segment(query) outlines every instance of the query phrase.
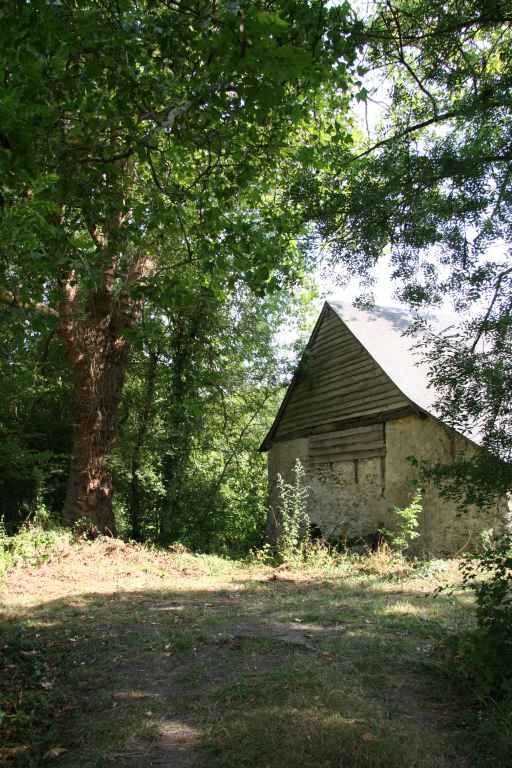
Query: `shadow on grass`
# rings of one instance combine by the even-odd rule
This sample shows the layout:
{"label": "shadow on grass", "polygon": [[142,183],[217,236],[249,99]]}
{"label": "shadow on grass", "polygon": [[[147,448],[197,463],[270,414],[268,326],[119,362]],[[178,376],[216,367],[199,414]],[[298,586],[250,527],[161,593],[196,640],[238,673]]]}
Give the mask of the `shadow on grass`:
{"label": "shadow on grass", "polygon": [[461,705],[445,676],[436,643],[448,633],[446,618],[454,608],[453,599],[443,596],[434,601],[413,590],[385,594],[371,587],[330,581],[306,583],[266,582],[233,584],[233,590],[162,590],[80,595],[56,600],[20,613],[19,619],[2,624],[4,654],[2,743],[8,744],[19,766],[43,765],[52,756],[61,768],[120,765],[133,766],[168,765],[174,768],[256,766],[268,768],[380,766],[393,768],[470,765],[460,733]]}

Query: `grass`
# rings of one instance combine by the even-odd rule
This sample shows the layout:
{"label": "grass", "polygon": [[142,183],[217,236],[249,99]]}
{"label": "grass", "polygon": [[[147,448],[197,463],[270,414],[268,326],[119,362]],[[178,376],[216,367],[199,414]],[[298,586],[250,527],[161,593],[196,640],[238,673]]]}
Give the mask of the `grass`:
{"label": "grass", "polygon": [[473,621],[468,596],[461,592],[433,597],[434,588],[455,576],[456,564],[443,561],[412,569],[379,557],[326,563],[303,569],[234,562],[211,556],[196,556],[180,550],[166,553],[107,539],[75,545],[63,539],[50,558],[39,564],[19,564],[7,574],[3,587],[2,643],[2,721],[0,727],[0,762],[21,767],[54,764],[60,768],[163,765],[221,768],[353,768],[510,767],[511,734],[505,731],[509,720],[502,712],[499,744],[496,740],[496,724],[478,719],[478,713],[453,680],[444,648],[452,633]]}

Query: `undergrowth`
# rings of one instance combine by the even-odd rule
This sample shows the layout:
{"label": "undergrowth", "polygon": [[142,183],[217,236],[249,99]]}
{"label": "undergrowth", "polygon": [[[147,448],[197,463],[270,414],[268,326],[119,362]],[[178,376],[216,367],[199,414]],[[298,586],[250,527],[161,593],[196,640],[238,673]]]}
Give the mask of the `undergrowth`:
{"label": "undergrowth", "polygon": [[35,567],[50,559],[54,553],[63,547],[68,546],[71,540],[71,533],[63,529],[48,529],[37,523],[27,523],[14,535],[8,536],[2,519],[0,521],[0,577],[5,575],[10,569],[22,565]]}
{"label": "undergrowth", "polygon": [[[457,635],[452,644],[457,662],[455,666],[457,673],[473,691],[476,698],[483,703],[512,700],[512,536],[506,535],[496,540],[484,540],[480,551],[468,554],[460,561],[459,569],[462,579],[462,588],[472,593],[476,605],[475,626]],[[450,591],[448,585],[439,591]]]}
{"label": "undergrowth", "polygon": [[[508,765],[510,758],[510,735],[512,731],[512,536],[505,535],[495,540],[484,538],[480,551],[465,555],[458,567],[463,582],[456,587],[469,591],[473,596],[476,609],[474,626],[458,631],[447,641],[447,668],[449,674],[462,689],[466,700],[473,704],[473,716],[468,724],[473,732],[473,738],[480,757],[480,765]],[[453,588],[450,584],[440,588],[439,592],[450,592]]]}

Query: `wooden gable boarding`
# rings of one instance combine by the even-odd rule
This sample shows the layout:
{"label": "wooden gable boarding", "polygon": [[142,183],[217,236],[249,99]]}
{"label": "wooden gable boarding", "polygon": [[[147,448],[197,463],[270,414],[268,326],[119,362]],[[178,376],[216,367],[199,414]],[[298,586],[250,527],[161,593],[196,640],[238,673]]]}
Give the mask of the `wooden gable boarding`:
{"label": "wooden gable boarding", "polygon": [[393,382],[333,309],[326,302],[272,427],[262,445],[261,450],[267,450],[273,442],[295,439],[301,437],[311,437],[309,445],[310,460],[315,463],[320,462],[339,461],[385,455],[385,446],[383,421],[419,411]]}
{"label": "wooden gable boarding", "polygon": [[385,444],[384,423],[350,428],[333,432],[323,433],[311,436],[309,443],[309,459],[311,463],[337,462],[362,458],[371,458],[385,455]]}

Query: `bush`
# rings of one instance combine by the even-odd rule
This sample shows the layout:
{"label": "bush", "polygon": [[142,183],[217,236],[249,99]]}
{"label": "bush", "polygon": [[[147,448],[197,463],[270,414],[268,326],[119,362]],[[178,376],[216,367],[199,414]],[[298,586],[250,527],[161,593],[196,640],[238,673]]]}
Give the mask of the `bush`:
{"label": "bush", "polygon": [[476,601],[477,628],[463,637],[459,644],[459,655],[463,663],[465,673],[475,684],[478,695],[482,698],[502,699],[506,697],[512,698],[512,535],[504,535],[499,540],[486,542],[481,553],[466,556],[460,566],[464,587],[472,591]]}
{"label": "bush", "polygon": [[0,579],[7,571],[13,562],[9,551],[9,538],[6,531],[4,518],[3,515],[0,519]]}

